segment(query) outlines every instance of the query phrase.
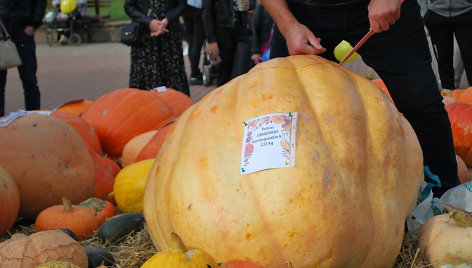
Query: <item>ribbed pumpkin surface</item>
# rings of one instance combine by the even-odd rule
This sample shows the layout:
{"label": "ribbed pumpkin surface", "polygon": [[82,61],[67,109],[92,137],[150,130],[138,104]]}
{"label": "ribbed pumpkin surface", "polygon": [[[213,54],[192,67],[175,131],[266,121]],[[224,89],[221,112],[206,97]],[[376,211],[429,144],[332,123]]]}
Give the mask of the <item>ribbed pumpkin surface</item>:
{"label": "ribbed pumpkin surface", "polygon": [[60,204],[62,197],[67,197],[74,203],[78,203],[92,196],[95,183],[95,177],[92,159],[81,136],[67,123],[55,117],[36,114],[30,114],[17,119],[5,127],[0,127],[0,163],[13,177],[19,189],[21,202],[19,215],[33,220],[41,210],[53,205]]}
{"label": "ribbed pumpkin surface", "polygon": [[[166,250],[169,245],[171,232],[178,233],[184,243],[204,249],[220,262],[232,259],[244,259],[265,267],[287,267],[288,261],[295,267],[392,267],[399,252],[404,232],[404,223],[414,204],[423,175],[422,153],[415,134],[407,121],[396,109],[388,97],[369,81],[333,63],[316,56],[294,56],[276,59],[259,64],[248,73],[215,90],[182,114],[169,132],[147,182],[144,201],[144,213],[152,239],[159,249]],[[246,175],[240,175],[240,164],[244,130],[243,122],[265,114],[299,112],[296,142],[296,166],[291,168],[269,169]]]}
{"label": "ribbed pumpkin surface", "polygon": [[95,130],[100,140],[103,149],[111,158],[119,158],[126,143],[136,136],[145,132],[163,127],[175,118],[172,108],[156,94],[143,90],[128,88],[126,89],[119,89],[98,98],[87,110],[83,112],[82,116]]}

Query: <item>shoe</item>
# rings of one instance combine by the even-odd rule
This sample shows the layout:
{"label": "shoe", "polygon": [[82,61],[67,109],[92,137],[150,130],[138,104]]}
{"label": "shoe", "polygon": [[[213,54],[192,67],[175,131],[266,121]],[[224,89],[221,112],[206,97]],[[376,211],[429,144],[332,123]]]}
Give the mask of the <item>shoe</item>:
{"label": "shoe", "polygon": [[189,82],[191,86],[192,85],[203,85],[203,79],[200,75],[199,77],[191,77]]}

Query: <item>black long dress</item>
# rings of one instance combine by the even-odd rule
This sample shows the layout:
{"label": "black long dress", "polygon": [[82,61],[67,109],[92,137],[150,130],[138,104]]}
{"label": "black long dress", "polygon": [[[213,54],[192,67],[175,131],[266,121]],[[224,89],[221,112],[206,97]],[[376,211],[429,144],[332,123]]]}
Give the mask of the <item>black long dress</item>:
{"label": "black long dress", "polygon": [[[169,32],[160,35],[156,37],[147,36],[145,40],[142,44],[131,46],[131,53],[130,88],[150,89],[162,86],[175,89],[190,96],[189,87],[184,65],[182,45],[182,35],[181,31],[169,29]],[[152,14],[155,18],[162,19],[165,13],[165,0],[149,0],[153,8]]]}

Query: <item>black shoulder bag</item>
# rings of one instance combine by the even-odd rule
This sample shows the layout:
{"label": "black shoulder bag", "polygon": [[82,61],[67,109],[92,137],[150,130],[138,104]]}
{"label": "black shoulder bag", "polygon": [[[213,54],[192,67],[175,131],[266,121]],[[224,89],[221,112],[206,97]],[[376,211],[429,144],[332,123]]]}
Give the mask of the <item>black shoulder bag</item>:
{"label": "black shoulder bag", "polygon": [[138,22],[132,21],[133,22],[123,25],[123,26],[121,30],[120,38],[120,42],[126,45],[136,45],[144,42],[146,30],[144,25]]}

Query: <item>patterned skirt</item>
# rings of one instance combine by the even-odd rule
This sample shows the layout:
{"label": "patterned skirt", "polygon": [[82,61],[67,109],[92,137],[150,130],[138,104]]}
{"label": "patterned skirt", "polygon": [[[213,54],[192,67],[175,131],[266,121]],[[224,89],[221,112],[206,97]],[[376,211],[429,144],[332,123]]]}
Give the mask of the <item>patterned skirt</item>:
{"label": "patterned skirt", "polygon": [[189,85],[185,71],[182,48],[182,34],[178,31],[171,31],[162,35],[155,37],[147,37],[143,44],[136,45],[131,47],[131,59],[130,82],[130,87],[148,90],[161,86],[165,86],[179,91],[190,96],[189,89]]}

